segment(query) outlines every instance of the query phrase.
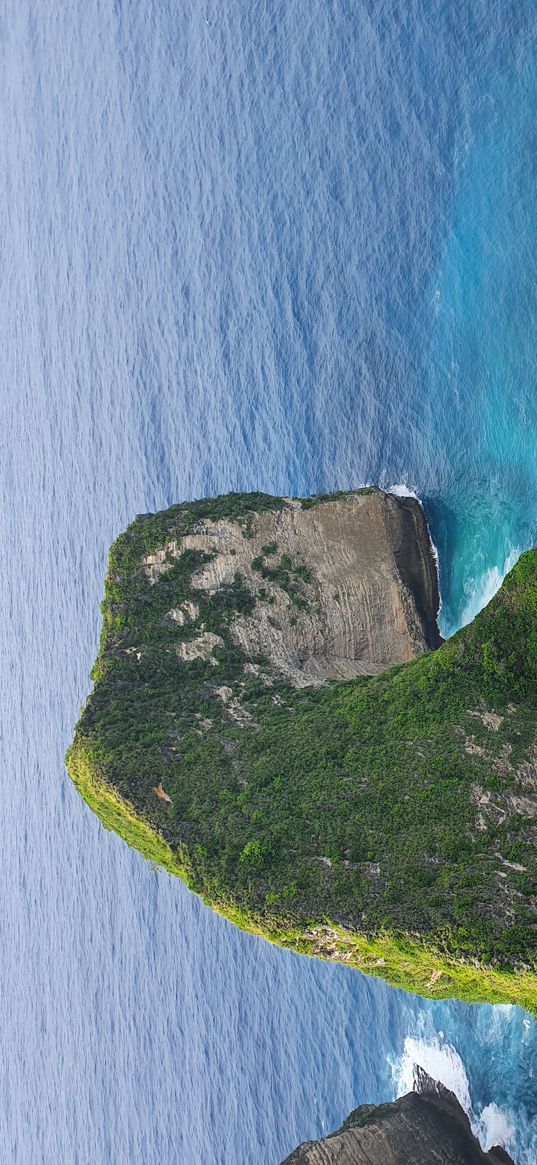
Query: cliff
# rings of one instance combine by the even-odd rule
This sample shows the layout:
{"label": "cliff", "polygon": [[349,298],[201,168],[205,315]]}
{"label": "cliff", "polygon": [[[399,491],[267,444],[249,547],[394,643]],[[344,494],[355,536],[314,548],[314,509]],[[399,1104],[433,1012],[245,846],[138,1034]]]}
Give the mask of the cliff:
{"label": "cliff", "polygon": [[[246,538],[244,524],[232,518],[200,518],[188,530],[141,559],[141,569],[151,586],[187,551],[204,558],[203,564],[191,574],[191,588],[201,596],[215,600],[238,580],[254,601],[246,611],[237,611],[230,627],[231,638],[249,662],[266,659],[277,673],[299,687],[381,672],[440,644],[436,620],[439,603],[437,575],[423,511],[417,501],[369,489],[309,504],[285,498],[276,507],[251,515]],[[217,640],[209,641],[205,631],[181,645],[182,659],[210,658]],[[196,622],[197,602],[187,612],[169,612],[170,623]]]}
{"label": "cliff", "polygon": [[473,1134],[467,1117],[454,1094],[428,1077],[420,1068],[416,1070],[415,1091],[394,1102],[377,1107],[368,1105],[362,1106],[351,1113],[340,1130],[323,1140],[302,1144],[281,1165],[398,1165],[479,1165],[514,1165],[512,1159],[502,1147],[495,1147],[484,1153]]}
{"label": "cliff", "polygon": [[242,926],[297,951],[353,965],[403,987],[432,996],[514,1002],[537,1009],[536,949],[537,817],[536,717],[537,665],[537,552],[524,555],[490,605],[471,625],[442,645],[436,626],[438,595],[435,565],[420,504],[369,490],[309,499],[281,499],[262,494],[235,495],[183,505],[137,519],[112,547],[106,582],[100,650],[92,675],[94,684],[67,757],[68,770],[83,796],[104,822],[147,856],[180,876],[211,905]]}

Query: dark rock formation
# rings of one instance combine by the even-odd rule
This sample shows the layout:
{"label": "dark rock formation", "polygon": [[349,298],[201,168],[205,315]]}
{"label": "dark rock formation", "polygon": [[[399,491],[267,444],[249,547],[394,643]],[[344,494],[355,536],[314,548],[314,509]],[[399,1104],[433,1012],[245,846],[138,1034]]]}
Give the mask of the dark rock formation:
{"label": "dark rock formation", "polygon": [[434,1081],[418,1067],[415,1071],[415,1090],[394,1102],[380,1106],[363,1105],[352,1112],[340,1130],[321,1141],[303,1143],[281,1165],[515,1165],[512,1159],[501,1146],[484,1153],[472,1132],[469,1120],[454,1094],[442,1085]]}

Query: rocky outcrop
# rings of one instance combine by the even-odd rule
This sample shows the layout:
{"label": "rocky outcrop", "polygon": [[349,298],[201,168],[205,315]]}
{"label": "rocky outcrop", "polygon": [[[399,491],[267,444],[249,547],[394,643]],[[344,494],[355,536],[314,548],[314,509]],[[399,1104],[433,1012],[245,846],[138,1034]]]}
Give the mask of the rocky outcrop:
{"label": "rocky outcrop", "polygon": [[[211,556],[191,579],[193,590],[212,598],[232,585],[237,576],[256,599],[253,611],[235,617],[231,635],[247,659],[263,657],[297,687],[379,673],[437,647],[441,642],[436,621],[439,603],[437,571],[423,511],[417,499],[396,497],[376,489],[327,498],[313,505],[296,499],[283,499],[279,508],[252,514],[246,537],[244,526],[230,518],[200,519],[195,529],[168,542],[160,551],[144,556],[141,566],[151,586],[157,582],[186,551]],[[182,650],[184,659],[210,658],[208,636],[206,632]],[[168,612],[167,620],[185,621],[181,611]]]}
{"label": "rocky outcrop", "polygon": [[323,1140],[303,1143],[281,1165],[434,1165],[514,1165],[513,1160],[502,1147],[494,1147],[485,1153],[472,1132],[469,1120],[454,1094],[430,1078],[422,1069],[416,1068],[414,1091],[394,1102],[380,1106],[363,1105],[351,1113],[340,1130]]}

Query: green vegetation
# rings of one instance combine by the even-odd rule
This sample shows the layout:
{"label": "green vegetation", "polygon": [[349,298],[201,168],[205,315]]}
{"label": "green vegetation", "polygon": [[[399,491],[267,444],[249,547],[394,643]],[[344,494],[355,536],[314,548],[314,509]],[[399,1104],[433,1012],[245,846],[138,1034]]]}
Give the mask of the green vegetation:
{"label": "green vegetation", "polygon": [[[240,574],[213,595],[192,586],[192,574],[212,556],[187,549],[177,556],[168,547],[204,519],[232,518],[250,538],[257,511],[281,508],[282,500],[255,493],[213,499],[138,518],[112,547],[105,592],[100,652],[93,671],[94,687],[83,712],[66,762],[73,781],[100,819],[151,860],[183,878],[191,888],[238,925],[302,953],[338,960],[425,995],[518,1003],[537,1013],[537,776],[535,759],[537,672],[537,550],[524,554],[491,603],[474,621],[435,652],[378,676],[317,688],[294,689],[261,657],[247,661],[231,635],[237,614],[251,614],[257,601]],[[308,586],[308,566],[291,562],[272,542],[251,566],[291,595]],[[178,659],[177,648],[209,632],[217,637],[210,658]],[[164,550],[165,571],[152,586],[142,570],[142,556]],[[248,721],[242,727],[217,692],[228,687]],[[181,625],[166,616],[188,601],[196,605],[196,614]],[[154,792],[161,785],[170,803]]]}
{"label": "green vegetation", "polygon": [[354,491],[339,491],[331,493],[326,493],[315,495],[302,499],[302,508],[309,509],[324,502],[338,498],[343,498],[348,497],[351,492],[361,496],[367,496],[375,493],[377,487],[369,486],[364,486]]}
{"label": "green vegetation", "polygon": [[251,562],[251,569],[259,573],[263,579],[277,584],[282,590],[286,592],[290,602],[300,610],[309,610],[308,600],[304,597],[303,589],[300,584],[309,584],[312,580],[312,574],[308,567],[303,564],[295,564],[287,553],[283,554],[278,563],[271,566],[266,562],[267,558],[276,554],[277,548],[277,543],[273,543],[262,548],[262,555],[254,558]]}

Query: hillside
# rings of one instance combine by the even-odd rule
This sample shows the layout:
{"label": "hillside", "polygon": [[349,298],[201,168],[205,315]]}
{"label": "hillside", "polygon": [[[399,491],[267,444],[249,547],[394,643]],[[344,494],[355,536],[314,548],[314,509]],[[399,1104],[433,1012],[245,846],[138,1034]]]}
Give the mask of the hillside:
{"label": "hillside", "polygon": [[150,858],[183,877],[206,901],[241,925],[298,951],[348,963],[422,994],[519,1002],[536,1011],[537,768],[535,761],[537,650],[537,551],[524,554],[494,599],[472,624],[441,646],[435,622],[438,600],[435,569],[420,504],[368,490],[299,501],[259,495],[236,495],[184,505],[137,519],[112,547],[105,592],[101,646],[93,672],[94,685],[66,761],[75,784],[102,821]]}

